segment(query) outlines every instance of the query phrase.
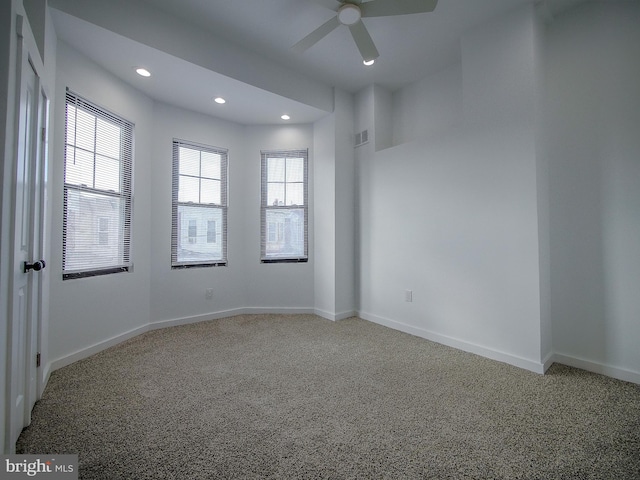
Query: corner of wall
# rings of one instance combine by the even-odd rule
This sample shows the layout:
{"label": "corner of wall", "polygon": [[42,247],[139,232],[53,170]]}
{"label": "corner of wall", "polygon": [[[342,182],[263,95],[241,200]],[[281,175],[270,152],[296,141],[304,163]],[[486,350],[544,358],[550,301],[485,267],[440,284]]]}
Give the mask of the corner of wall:
{"label": "corner of wall", "polygon": [[373,99],[374,103],[373,111],[374,119],[373,117],[375,150],[378,151],[391,147],[393,144],[393,98],[391,92],[387,89],[378,85],[374,85],[373,93],[374,93]]}

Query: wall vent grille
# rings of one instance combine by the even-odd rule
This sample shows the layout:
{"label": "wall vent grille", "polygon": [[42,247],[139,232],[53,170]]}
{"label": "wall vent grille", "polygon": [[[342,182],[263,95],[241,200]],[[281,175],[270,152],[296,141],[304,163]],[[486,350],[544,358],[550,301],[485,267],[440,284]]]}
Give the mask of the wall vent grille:
{"label": "wall vent grille", "polygon": [[356,134],[355,137],[355,147],[356,147],[360,146],[369,142],[368,130],[363,130],[363,131]]}

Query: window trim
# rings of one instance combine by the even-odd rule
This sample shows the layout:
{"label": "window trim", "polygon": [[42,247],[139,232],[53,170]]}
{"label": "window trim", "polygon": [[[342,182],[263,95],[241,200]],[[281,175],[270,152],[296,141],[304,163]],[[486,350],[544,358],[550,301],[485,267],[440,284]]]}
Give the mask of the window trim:
{"label": "window trim", "polygon": [[[172,218],[171,241],[171,269],[175,270],[195,268],[228,266],[227,232],[228,198],[228,149],[175,138],[172,142]],[[178,210],[180,205],[195,206],[220,210],[222,217],[222,226],[215,225],[217,229],[221,229],[222,259],[206,261],[177,261],[179,217]],[[182,146],[196,150],[218,154],[221,156],[221,204],[196,203],[192,202],[179,202],[178,198],[179,192],[179,149]]]}
{"label": "window trim", "polygon": [[[133,265],[131,253],[132,245],[133,186],[134,123],[91,101],[72,91],[67,86],[65,98],[65,120],[63,188],[62,269],[62,276],[63,280],[91,277],[133,271]],[[75,212],[68,209],[68,197],[70,191],[81,193],[83,192],[102,196],[118,198],[124,202],[123,211],[122,238],[118,248],[122,250],[121,257],[123,261],[120,265],[110,265],[102,267],[66,270],[67,254],[69,214],[73,213],[74,222],[77,221]],[[120,127],[121,134],[120,149],[121,155],[120,178],[121,186],[119,193],[112,190],[104,190],[90,186],[73,184],[66,181],[67,152],[68,126],[68,115],[67,111],[69,104],[82,109],[97,118],[101,118]],[[78,238],[75,234],[72,239],[75,246],[78,242]],[[75,149],[82,148],[75,145],[70,145]],[[92,150],[94,157],[98,153]]]}
{"label": "window trim", "polygon": [[[309,259],[308,235],[309,215],[309,160],[308,149],[293,149],[291,150],[261,150],[261,200],[260,215],[261,219],[260,232],[260,263],[265,264],[288,263],[306,263]],[[267,158],[303,158],[303,205],[294,205],[290,206],[282,205],[268,205],[268,190],[267,186],[268,182],[267,162]],[[279,257],[266,255],[266,246],[268,242],[269,228],[267,217],[267,211],[298,210],[303,208],[304,214],[304,253],[300,256],[285,256]],[[286,182],[286,177],[284,184],[293,182]]]}

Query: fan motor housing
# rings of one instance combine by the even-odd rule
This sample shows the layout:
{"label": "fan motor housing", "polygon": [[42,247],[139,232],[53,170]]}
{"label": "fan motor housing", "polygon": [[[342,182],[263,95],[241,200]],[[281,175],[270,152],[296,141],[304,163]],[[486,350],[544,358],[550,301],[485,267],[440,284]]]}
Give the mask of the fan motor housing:
{"label": "fan motor housing", "polygon": [[338,19],[341,24],[349,26],[357,23],[361,18],[361,12],[360,8],[356,5],[347,3],[347,4],[342,5],[338,11]]}

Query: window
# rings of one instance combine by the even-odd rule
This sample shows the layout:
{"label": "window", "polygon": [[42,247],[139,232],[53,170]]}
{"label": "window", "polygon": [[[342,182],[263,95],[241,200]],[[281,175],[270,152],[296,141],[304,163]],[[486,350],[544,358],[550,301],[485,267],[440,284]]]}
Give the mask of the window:
{"label": "window", "polygon": [[67,90],[66,105],[64,171],[63,256],[63,279],[75,278],[127,271],[132,267],[130,259],[132,200],[132,158],[133,124],[105,110]]}
{"label": "window", "polygon": [[193,244],[197,243],[197,220],[193,219],[189,219],[188,234],[188,243]]}
{"label": "window", "polygon": [[172,268],[181,268],[226,265],[227,261],[226,236],[227,214],[227,150],[178,140],[174,140],[173,147],[172,254]]}
{"label": "window", "polygon": [[209,220],[207,223],[207,243],[216,243],[216,221],[214,220]]}
{"label": "window", "polygon": [[261,261],[265,263],[288,262],[307,262],[308,255],[308,150],[300,150],[296,151],[261,151],[262,162],[261,189]]}
{"label": "window", "polygon": [[105,217],[99,217],[98,234],[98,241],[99,245],[108,245],[109,241],[109,218]]}

